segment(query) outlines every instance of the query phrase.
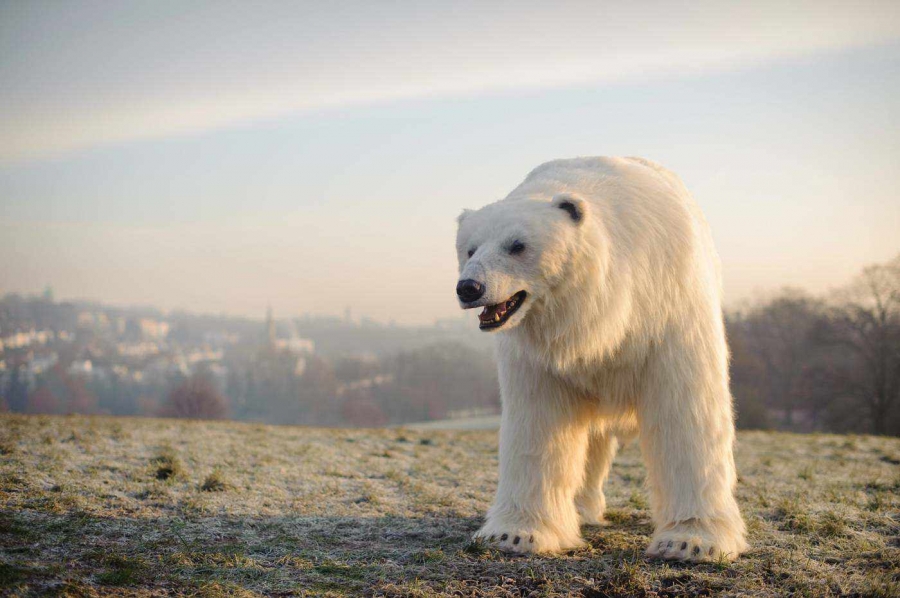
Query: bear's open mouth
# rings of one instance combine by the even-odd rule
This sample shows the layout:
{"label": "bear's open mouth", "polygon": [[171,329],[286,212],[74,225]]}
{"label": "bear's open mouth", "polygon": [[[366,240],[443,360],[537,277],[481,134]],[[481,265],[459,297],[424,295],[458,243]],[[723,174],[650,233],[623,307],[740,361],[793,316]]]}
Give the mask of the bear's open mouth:
{"label": "bear's open mouth", "polygon": [[520,291],[504,302],[493,305],[485,306],[483,310],[479,315],[480,322],[479,327],[482,330],[497,328],[501,326],[517,311],[524,301],[526,296],[526,291]]}

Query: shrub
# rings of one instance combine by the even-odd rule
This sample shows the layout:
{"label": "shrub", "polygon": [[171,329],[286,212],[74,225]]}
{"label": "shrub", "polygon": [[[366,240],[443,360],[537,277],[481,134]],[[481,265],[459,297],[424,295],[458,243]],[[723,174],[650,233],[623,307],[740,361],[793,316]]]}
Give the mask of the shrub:
{"label": "shrub", "polygon": [[162,416],[193,419],[220,419],[226,416],[228,410],[226,400],[218,391],[215,386],[205,375],[195,375],[186,380],[171,392],[161,412]]}

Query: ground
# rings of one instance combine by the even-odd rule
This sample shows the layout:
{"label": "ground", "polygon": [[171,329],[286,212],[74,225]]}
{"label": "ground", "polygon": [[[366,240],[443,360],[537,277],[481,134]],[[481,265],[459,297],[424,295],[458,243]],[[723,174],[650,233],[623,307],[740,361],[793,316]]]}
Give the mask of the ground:
{"label": "ground", "polygon": [[628,446],[615,461],[608,487],[608,526],[583,528],[589,546],[563,555],[513,558],[471,541],[496,487],[496,431],[334,430],[224,422],[191,422],[171,420],[0,415],[0,592],[5,595],[60,594],[73,596],[118,595],[498,596],[857,595],[900,596],[900,438],[743,432],[738,437],[739,501],[748,523],[751,551],[733,564],[682,565],[649,561],[642,554],[653,528],[642,485],[645,474],[636,445]]}

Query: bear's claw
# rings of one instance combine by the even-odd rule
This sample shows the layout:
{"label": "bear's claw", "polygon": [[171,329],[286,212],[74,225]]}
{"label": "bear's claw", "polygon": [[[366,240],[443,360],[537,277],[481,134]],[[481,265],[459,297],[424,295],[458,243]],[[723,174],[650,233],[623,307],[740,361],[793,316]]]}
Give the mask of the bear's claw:
{"label": "bear's claw", "polygon": [[677,524],[657,532],[646,553],[648,557],[693,562],[700,562],[721,559],[732,561],[745,547],[742,534],[735,534],[722,527],[701,523],[695,519]]}
{"label": "bear's claw", "polygon": [[[495,523],[489,522],[475,534],[474,539],[483,541],[492,548],[508,552],[524,554],[533,553],[555,552],[579,547],[584,544],[580,537],[561,537],[551,529],[536,529],[527,525],[504,525],[499,522]],[[515,531],[503,531],[502,527],[512,527]],[[500,531],[496,527],[501,527]]]}
{"label": "bear's claw", "polygon": [[535,533],[523,532],[513,534],[507,533],[498,534],[494,533],[487,536],[480,532],[475,535],[475,539],[480,539],[485,542],[493,548],[508,552],[519,553],[523,553],[538,552],[535,548]]}

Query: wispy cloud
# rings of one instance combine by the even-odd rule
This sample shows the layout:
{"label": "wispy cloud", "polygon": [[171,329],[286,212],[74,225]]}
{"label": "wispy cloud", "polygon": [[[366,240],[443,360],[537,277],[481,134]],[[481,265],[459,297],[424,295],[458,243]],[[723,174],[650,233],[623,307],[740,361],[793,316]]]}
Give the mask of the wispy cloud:
{"label": "wispy cloud", "polygon": [[824,2],[803,3],[692,4],[690,8],[664,3],[598,5],[591,3],[534,7],[456,3],[425,7],[420,3],[296,5],[292,3],[231,6],[172,3],[113,5],[7,3],[0,10],[0,139],[0,161],[34,159],[103,144],[202,132],[306,111],[412,98],[462,96],[522,89],[658,79],[734,69],[816,53],[887,42],[900,38],[900,2]]}

